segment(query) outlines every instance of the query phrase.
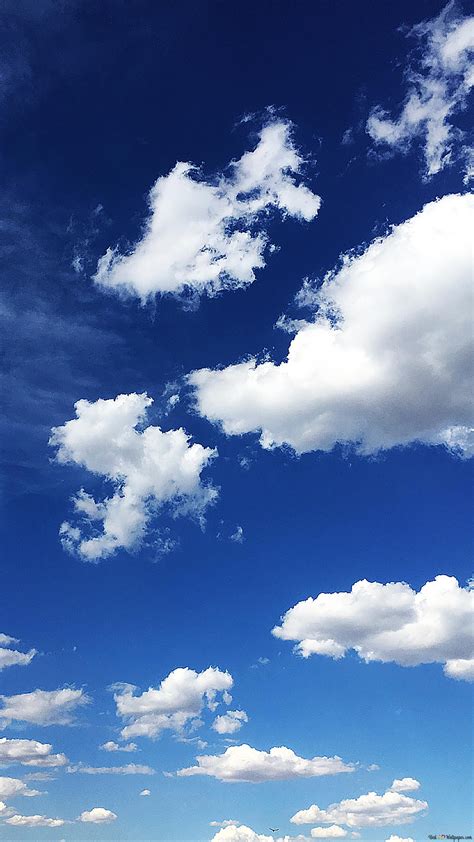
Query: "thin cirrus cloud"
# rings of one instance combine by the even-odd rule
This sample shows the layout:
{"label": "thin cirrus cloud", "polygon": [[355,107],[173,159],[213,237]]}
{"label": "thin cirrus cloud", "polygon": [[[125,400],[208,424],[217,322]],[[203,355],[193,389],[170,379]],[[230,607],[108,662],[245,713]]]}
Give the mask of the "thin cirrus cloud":
{"label": "thin cirrus cloud", "polygon": [[59,464],[75,464],[109,481],[113,489],[113,495],[98,502],[82,488],[74,498],[77,526],[65,521],[61,526],[60,533],[63,546],[87,561],[96,562],[111,555],[119,549],[132,550],[140,545],[152,516],[166,504],[173,507],[173,514],[187,514],[201,519],[206,507],[215,500],[217,493],[212,486],[201,481],[201,473],[216,454],[215,450],[190,442],[190,438],[183,429],[163,431],[157,426],[145,425],[148,410],[153,401],[145,394],[121,394],[114,399],[94,401],[80,400],[75,405],[76,417],[53,429],[49,444],[57,448],[56,459]]}
{"label": "thin cirrus cloud", "polygon": [[38,689],[28,693],[8,696],[0,694],[0,727],[15,721],[26,722],[43,726],[56,725],[71,725],[74,721],[74,716],[78,708],[89,703],[90,699],[82,689],[63,688],[52,691],[46,691]]}
{"label": "thin cirrus cloud", "polygon": [[418,592],[404,582],[380,583],[363,580],[354,584],[350,592],[323,593],[298,603],[286,612],[280,625],[271,630],[274,636],[283,640],[296,641],[296,652],[306,658],[312,655],[324,655],[337,660],[353,649],[364,662],[394,662],[406,668],[429,663],[442,663],[447,677],[474,681],[474,660],[472,656],[472,629],[474,602],[474,592],[468,588],[461,588],[454,577],[441,575],[423,585]]}
{"label": "thin cirrus cloud", "polygon": [[229,173],[207,181],[201,178],[199,170],[190,163],[178,162],[168,175],[158,178],[149,194],[149,213],[141,240],[125,255],[110,247],[100,260],[93,280],[100,286],[139,297],[143,303],[155,295],[189,292],[214,294],[222,290],[243,287],[255,281],[255,270],[265,266],[265,252],[269,245],[266,233],[266,221],[272,211],[310,222],[320,209],[320,198],[301,182],[296,183],[304,162],[292,139],[292,123],[282,120],[272,120],[261,130],[256,147],[228,166]]}
{"label": "thin cirrus cloud", "polygon": [[298,825],[315,823],[345,825],[350,828],[377,827],[406,824],[410,823],[428,810],[428,803],[389,789],[381,795],[374,792],[370,792],[353,799],[345,799],[340,802],[332,804],[326,809],[322,809],[313,803],[309,808],[298,811],[289,821]]}
{"label": "thin cirrus cloud", "polygon": [[198,727],[201,723],[199,716],[205,707],[214,712],[220,702],[228,703],[228,690],[233,686],[233,680],[231,675],[216,668],[211,667],[199,673],[188,668],[179,668],[172,671],[161,683],[157,689],[152,687],[140,694],[135,694],[136,687],[129,685],[115,685],[114,697],[117,709],[117,715],[126,723],[120,733],[124,739],[142,736],[154,739],[160,736],[165,729],[181,734],[187,726]]}
{"label": "thin cirrus cloud", "polygon": [[21,765],[33,767],[53,768],[66,765],[69,761],[63,753],[57,754],[52,753],[52,744],[42,743],[36,740],[22,739],[14,739],[0,738],[0,766],[13,765]]}
{"label": "thin cirrus cloud", "polygon": [[197,765],[179,770],[176,774],[180,777],[201,775],[214,777],[221,781],[259,783],[272,780],[285,780],[353,772],[355,768],[354,764],[347,764],[338,757],[316,757],[309,759],[300,757],[292,750],[284,746],[271,748],[268,752],[258,750],[248,745],[230,746],[222,755],[202,755],[197,757]]}
{"label": "thin cirrus cloud", "polygon": [[0,671],[10,666],[18,665],[21,666],[25,666],[30,663],[37,653],[36,649],[31,649],[27,652],[22,652],[13,647],[20,642],[19,639],[12,637],[3,633],[0,633]]}
{"label": "thin cirrus cloud", "polygon": [[122,766],[100,767],[95,767],[80,763],[69,767],[67,771],[70,773],[78,773],[92,775],[155,775],[155,770],[147,765],[139,764],[126,764]]}
{"label": "thin cirrus cloud", "polygon": [[408,34],[418,42],[414,61],[410,62],[405,74],[407,89],[403,105],[398,116],[391,118],[386,110],[380,106],[373,108],[365,128],[379,150],[406,153],[417,143],[423,151],[425,177],[431,177],[459,158],[468,164],[467,179],[472,173],[472,157],[463,132],[455,120],[467,106],[468,100],[474,81],[472,58],[474,47],[474,16],[460,16],[454,2],[449,2],[437,17],[414,26]]}
{"label": "thin cirrus cloud", "polygon": [[221,426],[228,436],[261,431],[260,444],[267,449],[288,444],[297,454],[315,450],[330,451],[339,443],[348,444],[364,455],[417,442],[444,446],[461,455],[470,456],[474,449],[473,366],[474,339],[471,322],[472,302],[472,262],[471,243],[474,220],[474,195],[450,195],[428,204],[414,217],[392,228],[386,236],[380,237],[362,252],[345,255],[339,268],[329,273],[317,289],[307,281],[298,297],[299,303],[313,309],[314,321],[299,323],[286,360],[280,363],[251,359],[219,370],[200,369],[187,376],[195,391],[196,406],[200,415]]}

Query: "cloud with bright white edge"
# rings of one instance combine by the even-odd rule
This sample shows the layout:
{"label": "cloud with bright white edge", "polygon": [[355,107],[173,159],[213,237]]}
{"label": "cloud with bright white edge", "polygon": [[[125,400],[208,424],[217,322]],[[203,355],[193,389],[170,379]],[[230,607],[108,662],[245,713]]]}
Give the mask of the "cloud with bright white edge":
{"label": "cloud with bright white edge", "polygon": [[348,831],[341,827],[337,825],[332,825],[326,828],[324,827],[316,827],[311,830],[311,837],[317,839],[331,839],[344,838],[348,836]]}
{"label": "cloud with bright white edge", "polygon": [[144,789],[139,793],[141,797],[142,796],[146,797],[151,795],[151,791],[148,789]]}
{"label": "cloud with bright white edge", "polygon": [[278,363],[253,359],[221,369],[200,369],[187,376],[195,391],[196,406],[200,415],[219,425],[228,436],[261,431],[260,444],[267,449],[287,444],[298,453],[316,450],[331,451],[337,443],[351,444],[358,453],[366,455],[413,442],[442,445],[462,455],[472,455],[474,448],[473,366],[474,336],[471,323],[473,278],[471,241],[474,224],[474,195],[450,195],[426,205],[416,216],[393,228],[360,253],[345,255],[339,268],[328,274],[317,291],[307,282],[297,300],[315,311],[314,320],[299,328],[290,345],[286,361]]}
{"label": "cloud with bright white edge", "polygon": [[126,255],[110,247],[100,260],[94,278],[96,284],[126,294],[138,296],[143,303],[158,294],[207,293],[212,295],[224,289],[237,289],[255,281],[255,270],[265,266],[265,251],[269,245],[265,230],[269,214],[277,210],[284,218],[291,217],[308,222],[315,218],[320,206],[320,198],[295,178],[301,171],[304,161],[293,142],[291,122],[274,119],[261,130],[256,148],[229,165],[229,174],[207,181],[201,178],[198,169],[189,163],[178,162],[168,175],[158,178],[149,194],[149,215],[141,238]]}
{"label": "cloud with bright white edge", "polygon": [[7,824],[17,827],[46,827],[50,828],[61,827],[66,823],[65,820],[56,818],[50,818],[43,815],[29,815],[27,816],[16,814],[6,819],[6,824]]}
{"label": "cloud with bright white edge", "polygon": [[31,649],[27,652],[22,652],[13,647],[20,642],[17,638],[12,637],[3,633],[0,633],[0,671],[7,667],[16,665],[25,666],[30,663],[37,653],[35,649]]}
{"label": "cloud with bright white edge", "polygon": [[147,765],[139,764],[127,764],[122,766],[100,767],[89,766],[84,764],[76,764],[68,768],[68,773],[78,773],[92,775],[155,775],[155,770]]}
{"label": "cloud with bright white edge", "polygon": [[351,828],[378,827],[411,823],[428,809],[428,803],[389,789],[381,796],[372,791],[353,799],[345,799],[338,803],[332,804],[326,809],[322,809],[313,803],[309,808],[298,811],[289,821],[298,825],[315,823],[345,825]]}
{"label": "cloud with bright white edge", "polygon": [[[238,822],[223,826],[212,838],[211,842],[309,842],[308,838],[302,835],[294,836],[275,837],[274,835],[259,834],[249,827]],[[215,826],[220,823],[214,823]]]}
{"label": "cloud with bright white edge", "polygon": [[246,744],[228,747],[222,755],[197,755],[197,765],[179,770],[176,775],[183,777],[198,775],[212,776],[223,782],[241,782],[258,783],[271,780],[287,780],[295,778],[315,777],[353,772],[356,767],[352,764],[346,764],[338,757],[316,757],[309,759],[300,757],[292,750],[284,746],[271,748],[268,752],[258,750]]}
{"label": "cloud with bright white edge", "polygon": [[42,794],[38,791],[33,789],[29,789],[23,781],[19,779],[10,777],[0,776],[0,799],[21,796],[32,797]]}
{"label": "cloud with bright white edge", "polygon": [[103,807],[95,807],[88,811],[83,811],[77,820],[84,823],[106,824],[115,821],[117,818],[117,814]]}
{"label": "cloud with bright white edge", "polygon": [[406,777],[401,779],[395,779],[391,785],[390,790],[396,792],[409,792],[418,790],[421,786],[420,782],[413,778],[409,777]]}
{"label": "cloud with bright white edge", "polygon": [[473,57],[474,45],[474,16],[464,17],[458,14],[455,2],[450,2],[437,17],[414,26],[408,33],[422,45],[421,59],[417,50],[415,62],[410,64],[406,73],[407,91],[403,106],[398,116],[392,119],[382,107],[378,106],[371,111],[366,128],[378,149],[406,154],[416,142],[422,147],[424,156],[424,173],[426,177],[432,176],[457,159],[467,158],[469,167],[469,148],[465,143],[464,134],[455,123],[456,116],[467,108],[470,93],[474,83]]}
{"label": "cloud with bright white edge", "polygon": [[237,827],[241,824],[238,820],[228,819],[227,820],[219,821],[214,820],[209,823],[211,827],[218,827],[222,828],[229,827]]}
{"label": "cloud with bright white edge", "polygon": [[397,835],[392,835],[384,842],[415,842],[415,840],[411,837],[403,837],[403,838]]}
{"label": "cloud with bright white edge", "polygon": [[119,744],[114,741],[108,741],[99,747],[106,752],[123,752],[130,753],[135,752],[139,749],[136,744],[132,742],[123,744]]}
{"label": "cloud with bright white edge", "polygon": [[134,694],[137,688],[131,685],[115,685],[114,697],[118,715],[127,723],[123,728],[121,734],[124,739],[141,736],[156,738],[167,729],[181,734],[186,725],[199,724],[199,717],[204,707],[214,711],[221,700],[226,703],[223,694],[233,686],[233,680],[231,675],[216,668],[211,667],[199,673],[189,668],[179,668],[172,671],[160,684],[158,688],[152,687],[140,694]]}
{"label": "cloud with bright white edge", "polygon": [[87,704],[91,701],[82,689],[63,688],[52,691],[46,691],[38,689],[28,693],[9,696],[0,695],[0,727],[4,727],[12,721],[22,721],[43,726],[54,725],[73,725],[76,709]]}
{"label": "cloud with bright white edge", "polygon": [[75,464],[110,481],[113,495],[98,502],[82,488],[73,500],[79,525],[63,522],[60,531],[63,546],[88,561],[96,562],[111,555],[119,549],[133,550],[141,543],[151,517],[166,504],[172,506],[173,515],[186,514],[202,518],[204,510],[218,495],[214,487],[201,483],[201,472],[216,454],[215,450],[190,442],[190,438],[183,429],[163,431],[157,426],[145,426],[147,412],[153,401],[145,394],[121,394],[114,399],[94,401],[80,400],[75,405],[76,417],[53,429],[49,444],[57,448],[56,460],[61,464]]}
{"label": "cloud with bright white edge", "polygon": [[447,677],[474,681],[474,665],[472,635],[474,612],[474,592],[466,588],[461,588],[454,577],[440,575],[427,583],[417,592],[404,582],[384,584],[363,580],[354,584],[350,592],[323,593],[298,603],[286,612],[280,625],[271,631],[278,639],[296,641],[296,652],[306,658],[315,654],[340,659],[352,648],[363,661],[393,662],[405,667],[429,663],[442,663]]}
{"label": "cloud with bright white edge", "polygon": [[26,766],[43,767],[58,767],[66,765],[68,761],[67,757],[63,754],[52,754],[52,745],[34,740],[24,739],[14,739],[0,738],[0,766],[19,764]]}
{"label": "cloud with bright white edge", "polygon": [[230,734],[234,733],[240,729],[244,723],[248,722],[248,716],[246,712],[241,710],[229,710],[227,713],[217,716],[212,725],[213,730],[220,734]]}

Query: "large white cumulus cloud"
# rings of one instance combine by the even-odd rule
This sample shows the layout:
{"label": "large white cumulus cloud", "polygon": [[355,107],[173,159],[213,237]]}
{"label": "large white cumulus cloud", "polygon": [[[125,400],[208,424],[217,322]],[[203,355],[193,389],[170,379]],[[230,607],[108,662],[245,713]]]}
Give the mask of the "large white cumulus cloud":
{"label": "large white cumulus cloud", "polygon": [[422,46],[421,57],[407,69],[406,76],[408,86],[405,100],[399,116],[392,119],[384,109],[378,106],[372,112],[367,123],[367,131],[379,148],[406,153],[417,140],[423,148],[425,173],[429,178],[457,158],[466,157],[469,168],[469,151],[463,133],[455,123],[455,118],[468,104],[468,98],[474,82],[473,58],[474,44],[474,16],[464,17],[458,14],[455,3],[450,1],[438,17],[414,26],[409,34],[415,37]]}
{"label": "large white cumulus cloud", "polygon": [[358,828],[363,827],[378,827],[411,823],[415,819],[425,812],[428,808],[428,802],[388,790],[381,795],[371,792],[352,799],[345,799],[338,803],[331,804],[327,809],[322,809],[313,803],[309,808],[298,811],[289,821],[298,825],[318,822],[330,824],[336,823]]}
{"label": "large white cumulus cloud", "polygon": [[[53,430],[49,443],[57,448],[57,461],[62,464],[73,463],[84,467],[89,471],[110,481],[113,491],[111,496],[99,502],[81,488],[74,501],[79,526],[64,522],[60,531],[64,547],[77,551],[85,560],[96,561],[110,555],[120,548],[132,549],[142,541],[150,516],[166,503],[174,503],[175,510],[199,515],[216,496],[216,490],[201,483],[201,472],[216,452],[197,443],[191,444],[190,438],[183,429],[163,431],[157,426],[144,426],[148,408],[153,402],[146,394],[131,393],[118,396],[114,399],[91,402],[82,399],[75,404],[76,418]],[[84,523],[88,531],[84,535]]]}
{"label": "large white cumulus cloud", "polygon": [[[281,625],[274,628],[272,633],[278,638],[297,642],[296,650],[304,657],[316,654],[339,659],[353,648],[364,661],[394,662],[405,667],[434,662],[443,663],[445,672],[449,677],[474,680],[473,626],[474,618],[474,591],[461,588],[454,577],[441,575],[428,582],[417,592],[404,582],[384,584],[363,580],[354,584],[350,592],[325,593],[298,603],[283,616]],[[410,784],[411,780],[394,781],[395,788]]]}
{"label": "large white cumulus cloud", "polygon": [[287,121],[273,120],[261,130],[256,148],[231,164],[229,173],[208,181],[201,179],[198,170],[189,163],[178,162],[168,175],[158,178],[149,194],[149,216],[141,239],[127,255],[110,248],[99,262],[94,280],[100,285],[138,296],[143,302],[155,294],[181,293],[185,289],[212,294],[224,288],[239,288],[254,281],[256,269],[265,265],[264,253],[268,242],[265,230],[265,217],[272,210],[308,221],[316,217],[321,200],[294,177],[301,171],[303,161],[292,140],[292,125]]}
{"label": "large white cumulus cloud", "polygon": [[452,194],[425,206],[421,212],[371,244],[362,254],[347,254],[338,270],[328,274],[319,290],[314,292],[306,285],[300,298],[310,300],[316,311],[315,320],[302,326],[290,344],[287,360],[279,364],[251,360],[219,370],[201,369],[188,377],[195,389],[198,412],[212,421],[220,424],[227,435],[261,431],[261,445],[266,448],[288,444],[298,453],[316,450],[330,451],[337,443],[352,443],[363,455],[410,443],[442,444],[464,454],[473,453],[473,377],[472,284],[472,232],[474,225],[474,196]]}

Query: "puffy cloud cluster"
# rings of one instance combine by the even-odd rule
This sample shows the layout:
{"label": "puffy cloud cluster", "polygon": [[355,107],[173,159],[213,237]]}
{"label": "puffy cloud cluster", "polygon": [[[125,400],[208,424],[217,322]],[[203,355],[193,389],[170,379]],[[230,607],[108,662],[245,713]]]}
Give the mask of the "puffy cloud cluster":
{"label": "puffy cloud cluster", "polygon": [[283,746],[271,748],[268,752],[258,750],[246,744],[231,746],[221,755],[202,755],[197,757],[197,765],[179,770],[176,775],[183,776],[204,775],[214,777],[225,782],[243,782],[258,783],[271,780],[285,780],[295,778],[313,777],[353,772],[355,768],[353,764],[346,764],[338,757],[316,757],[309,759],[300,757],[292,750]]}
{"label": "puffy cloud cluster", "polygon": [[123,752],[130,753],[135,752],[139,749],[136,744],[132,742],[124,744],[119,744],[114,741],[108,741],[102,745],[101,749],[108,752]]}
{"label": "puffy cloud cluster", "polygon": [[199,724],[199,716],[205,705],[211,710],[215,710],[221,695],[223,703],[229,703],[228,690],[233,686],[233,680],[231,675],[216,668],[210,667],[200,673],[188,668],[179,668],[172,671],[160,684],[158,688],[151,687],[139,695],[135,694],[136,687],[129,685],[116,685],[115,699],[118,715],[127,722],[121,733],[124,739],[140,736],[156,738],[166,729],[181,733],[186,725]]}
{"label": "puffy cloud cluster", "polygon": [[234,733],[240,729],[244,723],[248,722],[248,716],[246,712],[241,710],[229,710],[227,713],[216,717],[211,727],[219,734],[229,734]]}
{"label": "puffy cloud cluster", "polygon": [[471,322],[473,281],[471,244],[474,221],[474,195],[450,195],[425,206],[422,211],[372,243],[363,253],[345,255],[339,269],[328,274],[320,288],[315,291],[307,283],[298,300],[315,308],[315,320],[300,326],[290,345],[286,361],[278,363],[253,359],[219,370],[201,369],[190,374],[199,414],[220,425],[229,436],[261,431],[261,443],[266,449],[287,444],[299,453],[315,450],[329,451],[338,443],[349,443],[363,455],[414,442],[441,444],[461,454],[471,455],[474,447],[473,366],[474,339]]}
{"label": "puffy cloud cluster", "polygon": [[[228,824],[223,823],[223,827],[216,833],[210,842],[311,842],[308,838],[303,835],[278,837],[274,835],[259,834],[251,828],[238,822],[232,822]],[[220,823],[210,823],[216,826]]]}
{"label": "puffy cloud cluster", "polygon": [[388,789],[383,795],[379,795],[374,792],[370,792],[353,799],[346,799],[331,805],[326,809],[322,809],[313,804],[309,808],[298,811],[289,821],[298,825],[315,823],[345,825],[351,828],[372,827],[377,827],[410,823],[429,808],[426,801],[422,801]]}
{"label": "puffy cloud cluster", "polygon": [[21,796],[25,796],[30,797],[40,795],[39,791],[31,789],[20,779],[10,777],[0,776],[0,799]]}
{"label": "puffy cloud cluster", "polygon": [[304,658],[314,654],[330,656],[335,659],[344,657],[348,650],[354,649],[364,661],[394,662],[405,667],[434,662],[444,663],[444,674],[454,678],[474,680],[474,665],[472,635],[474,592],[466,588],[461,588],[454,577],[441,575],[428,582],[417,592],[404,582],[382,584],[363,580],[354,584],[350,592],[323,593],[298,603],[283,616],[281,625],[272,630],[273,635],[284,640],[297,641],[296,649]]}
{"label": "puffy cloud cluster", "polygon": [[[157,426],[144,426],[148,409],[153,400],[145,394],[121,394],[114,399],[93,401],[81,400],[75,404],[76,418],[52,430],[50,444],[57,448],[57,461],[62,464],[74,463],[109,481],[113,489],[113,495],[99,502],[82,489],[74,499],[75,510],[80,519],[79,526],[64,522],[60,530],[63,546],[89,561],[97,561],[110,555],[120,548],[132,550],[142,539],[151,516],[165,504],[172,504],[174,513],[192,514],[199,517],[217,494],[214,488],[201,484],[200,474],[215,454],[214,450],[190,442],[190,438],[183,429],[163,431]],[[84,523],[88,531],[86,536],[83,530]]]}
{"label": "puffy cloud cluster", "polygon": [[63,754],[52,754],[52,745],[34,740],[22,739],[14,739],[0,738],[0,766],[20,764],[26,766],[42,767],[45,768],[63,766],[68,762],[67,757]]}
{"label": "puffy cloud cluster", "polygon": [[396,792],[409,792],[418,790],[421,786],[420,782],[413,778],[409,777],[406,777],[402,779],[395,779],[391,785],[390,790]]}
{"label": "puffy cloud cluster", "polygon": [[74,719],[74,714],[77,708],[86,704],[90,701],[82,689],[63,688],[52,691],[46,691],[38,689],[28,693],[10,696],[0,695],[0,725],[4,726],[12,721],[21,721],[44,726],[49,725],[71,725]]}
{"label": "puffy cloud cluster", "polygon": [[392,835],[384,842],[415,842],[413,838],[411,837],[405,837],[403,838],[397,835]]}
{"label": "puffy cloud cluster", "polygon": [[20,642],[17,638],[12,637],[3,633],[0,633],[0,671],[7,667],[15,665],[23,666],[28,665],[37,653],[35,649],[31,649],[27,652],[22,652],[14,648],[14,645]]}
{"label": "puffy cloud cluster", "polygon": [[372,110],[367,123],[367,131],[377,146],[383,149],[406,153],[416,141],[423,146],[425,175],[429,177],[437,173],[457,157],[463,157],[468,150],[464,145],[464,135],[454,122],[455,117],[467,106],[468,98],[474,82],[473,60],[474,40],[474,16],[463,17],[458,14],[454,3],[450,1],[438,17],[418,24],[410,32],[423,46],[420,56],[406,71],[407,91],[402,109],[398,117],[391,119],[386,111],[379,106]]}
{"label": "puffy cloud cluster", "polygon": [[311,829],[311,837],[317,839],[325,839],[329,838],[331,839],[344,838],[348,836],[348,831],[338,825],[332,825],[326,828],[324,827],[316,827]]}
{"label": "puffy cloud cluster", "polygon": [[88,811],[83,811],[78,818],[78,821],[85,823],[105,824],[113,822],[117,819],[117,814],[103,807],[95,807]]}
{"label": "puffy cloud cluster", "polygon": [[17,827],[47,827],[51,828],[60,827],[65,824],[65,820],[57,818],[50,818],[43,815],[32,815],[26,816],[18,814],[14,814],[14,815],[6,819],[6,824],[7,824]]}
{"label": "puffy cloud cluster", "polygon": [[94,278],[99,285],[139,297],[142,302],[157,294],[179,294],[186,290],[214,294],[220,290],[242,287],[255,281],[255,270],[265,265],[264,253],[268,244],[265,228],[265,219],[272,210],[278,210],[284,217],[291,216],[308,221],[315,217],[320,207],[320,199],[303,184],[295,180],[304,163],[292,140],[292,127],[289,122],[273,120],[261,130],[256,148],[230,164],[229,175],[220,175],[215,180],[205,181],[190,163],[178,162],[168,175],[158,178],[149,193],[149,214],[141,240],[125,256],[110,247],[100,260]]}

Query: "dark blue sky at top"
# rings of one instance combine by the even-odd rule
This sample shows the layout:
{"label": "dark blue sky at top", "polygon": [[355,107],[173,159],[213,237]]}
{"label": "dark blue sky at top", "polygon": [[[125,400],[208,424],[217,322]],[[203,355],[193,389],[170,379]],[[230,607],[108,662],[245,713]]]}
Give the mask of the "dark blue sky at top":
{"label": "dark blue sky at top", "polygon": [[[271,822],[277,808],[288,817],[295,801],[321,804],[387,784],[406,774],[428,781],[432,819],[419,822],[425,833],[452,830],[439,823],[466,813],[468,687],[445,679],[439,665],[410,669],[322,659],[303,662],[291,656],[291,645],[274,640],[268,632],[288,607],[318,591],[348,590],[357,579],[406,581],[417,588],[437,573],[455,575],[463,584],[471,573],[472,536],[466,528],[472,503],[469,465],[439,449],[414,446],[367,459],[340,451],[296,457],[286,451],[262,452],[254,435],[229,439],[194,413],[186,397],[164,418],[164,388],[195,368],[229,363],[267,351],[278,361],[285,356],[290,337],[274,327],[307,276],[317,279],[336,264],[339,256],[412,215],[435,196],[464,189],[459,171],[448,169],[424,184],[416,153],[382,161],[371,158],[364,124],[372,104],[395,106],[403,99],[402,75],[410,43],[397,28],[436,15],[444,4],[425,0],[389,2],[154,2],[49,3],[3,2],[0,38],[0,256],[3,292],[2,549],[2,630],[45,652],[27,669],[2,673],[2,694],[65,684],[87,685],[109,727],[116,725],[106,687],[115,680],[155,686],[175,666],[221,666],[236,677],[235,699],[252,714],[244,740],[260,748],[288,744],[302,755],[333,754],[385,767],[359,783],[336,780],[290,782],[264,795],[262,787],[227,787],[207,780],[160,781],[159,804],[141,828],[159,838],[205,838],[210,819],[239,812],[238,817]],[[134,241],[141,231],[149,186],[179,160],[202,164],[204,174],[218,172],[249,148],[268,105],[295,122],[295,141],[308,159],[305,182],[324,200],[316,222],[272,222],[269,236],[279,247],[249,288],[201,300],[199,308],[187,309],[171,297],[146,306],[102,292],[89,279],[107,246]],[[208,514],[205,532],[192,522],[163,519],[158,525],[179,543],[171,553],[160,557],[150,536],[138,554],[120,553],[96,566],[63,553],[57,527],[70,511],[69,497],[82,485],[92,491],[98,482],[81,469],[54,466],[47,443],[51,427],[72,418],[74,401],[145,390],[156,400],[148,418],[166,429],[183,425],[201,444],[218,447],[220,456],[205,473],[220,487],[220,498]],[[165,739],[143,750],[140,761],[171,769],[192,763],[193,748]],[[80,745],[98,746],[99,713],[84,735],[53,728],[49,738],[79,759]],[[91,793],[107,784],[110,808],[126,796],[129,781],[75,780],[75,788]],[[79,800],[61,780],[50,797],[57,800],[57,811],[79,810]],[[456,788],[446,800],[442,790],[450,769],[456,771]],[[77,253],[85,257],[85,273],[77,275],[70,264]],[[242,545],[228,540],[238,524],[245,530]],[[133,815],[122,837],[135,840]],[[251,669],[262,655],[271,659],[267,668]],[[353,127],[354,142],[342,145],[343,132]],[[40,728],[30,728],[27,736],[45,738]],[[112,829],[103,828],[101,838],[114,838]],[[184,805],[180,826],[173,819]],[[80,827],[73,838],[88,838]]]}

